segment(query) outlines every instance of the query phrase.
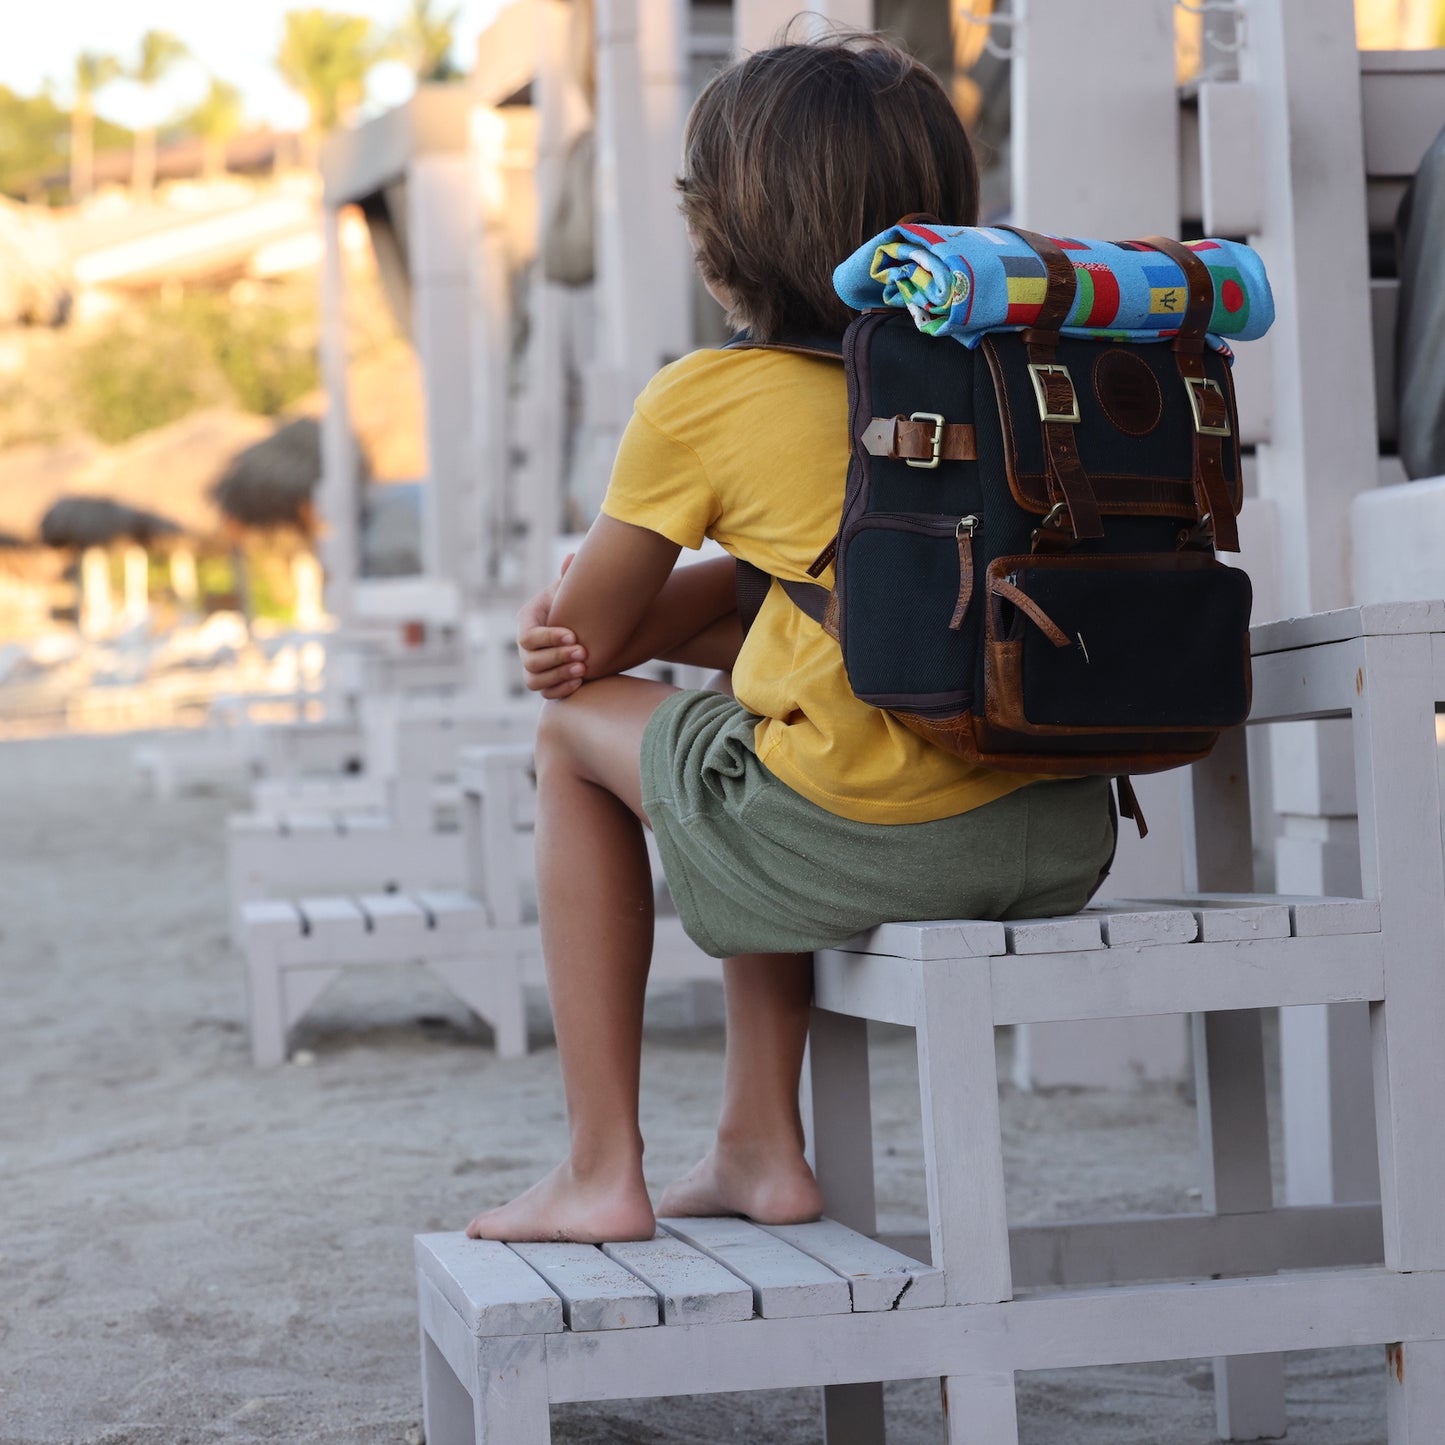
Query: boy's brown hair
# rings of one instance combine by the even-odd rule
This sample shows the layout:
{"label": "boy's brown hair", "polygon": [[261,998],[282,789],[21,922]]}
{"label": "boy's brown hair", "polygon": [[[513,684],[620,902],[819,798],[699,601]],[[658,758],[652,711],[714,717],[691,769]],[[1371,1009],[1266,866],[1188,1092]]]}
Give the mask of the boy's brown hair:
{"label": "boy's brown hair", "polygon": [[853,315],[833,291],[832,269],[868,239],[909,213],[929,214],[948,224],[973,224],[977,215],[979,174],[967,135],[941,83],[922,65],[885,38],[872,34],[836,36],[761,50],[718,74],[704,89],[687,120],[680,202],[704,279],[730,293],[730,321],[764,342],[790,337],[840,337]]}

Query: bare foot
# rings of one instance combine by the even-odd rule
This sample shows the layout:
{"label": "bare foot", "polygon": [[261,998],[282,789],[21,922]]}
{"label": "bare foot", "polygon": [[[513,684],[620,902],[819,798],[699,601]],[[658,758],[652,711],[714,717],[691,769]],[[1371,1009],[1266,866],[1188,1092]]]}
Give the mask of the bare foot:
{"label": "bare foot", "polygon": [[666,1187],[656,1212],[664,1217],[740,1214],[765,1225],[815,1221],[822,1213],[822,1196],[813,1174],[799,1149],[785,1146],[775,1149],[750,1147],[732,1148],[716,1143],[708,1155],[685,1176]]}
{"label": "bare foot", "polygon": [[468,1237],[517,1243],[560,1241],[586,1243],[618,1242],[651,1239],[656,1231],[655,1218],[640,1170],[632,1180],[600,1182],[578,1180],[573,1176],[570,1161],[563,1161],[539,1182],[507,1204],[477,1215],[466,1228]]}

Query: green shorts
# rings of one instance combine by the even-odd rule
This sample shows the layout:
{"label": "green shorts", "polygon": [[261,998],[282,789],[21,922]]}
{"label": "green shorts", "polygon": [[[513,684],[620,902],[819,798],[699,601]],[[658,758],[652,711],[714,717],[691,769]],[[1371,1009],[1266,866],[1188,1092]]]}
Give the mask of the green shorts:
{"label": "green shorts", "polygon": [[686,690],[664,700],[648,723],[641,746],[642,801],[657,840],[670,891],[689,937],[716,958],[756,952],[806,952],[835,945],[884,921],[1055,916],[1076,912],[1092,896],[1111,860],[1116,828],[1107,778],[1037,782],[956,817],[915,824],[866,824],[833,815],[790,789],[760,763],[752,747],[757,718],[724,694]]}

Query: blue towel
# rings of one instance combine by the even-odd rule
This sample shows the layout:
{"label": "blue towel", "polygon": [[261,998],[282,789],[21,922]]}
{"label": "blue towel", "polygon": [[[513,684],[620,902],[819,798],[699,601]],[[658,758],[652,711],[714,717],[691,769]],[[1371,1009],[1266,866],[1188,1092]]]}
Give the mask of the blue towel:
{"label": "blue towel", "polygon": [[[888,306],[907,307],[922,332],[955,338],[971,348],[990,330],[1025,328],[1035,323],[1048,286],[1043,260],[1019,237],[1007,229],[924,225],[911,222],[897,224],[865,244],[834,270],[834,285],[844,302],[858,310]],[[1136,241],[1113,242],[1054,237],[1073,263],[1078,286],[1063,331],[1066,335],[1134,342],[1163,340],[1175,336],[1187,307],[1188,290],[1181,267],[1169,257]],[[1186,243],[1207,267],[1214,283],[1214,305],[1207,329],[1215,346],[1228,351],[1223,339],[1250,340],[1263,335],[1274,318],[1273,299],[1261,259],[1250,247],[1233,241],[1207,239]]]}

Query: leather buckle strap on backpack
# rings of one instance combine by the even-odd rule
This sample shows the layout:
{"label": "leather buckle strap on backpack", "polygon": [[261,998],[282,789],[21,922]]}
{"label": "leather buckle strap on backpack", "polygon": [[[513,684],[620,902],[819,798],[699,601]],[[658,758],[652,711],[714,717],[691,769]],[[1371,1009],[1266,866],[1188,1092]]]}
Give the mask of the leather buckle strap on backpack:
{"label": "leather buckle strap on backpack", "polygon": [[1183,271],[1189,290],[1187,309],[1173,345],[1178,370],[1187,392],[1195,425],[1195,479],[1201,531],[1209,517],[1216,549],[1239,552],[1238,529],[1223,470],[1223,439],[1231,435],[1228,408],[1222,389],[1205,375],[1203,357],[1206,329],[1213,305],[1213,284],[1206,266],[1190,248],[1169,237],[1149,236],[1142,242],[1174,261]]}
{"label": "leather buckle strap on backpack", "polygon": [[977,458],[976,432],[973,425],[949,423],[941,413],[918,411],[907,417],[874,417],[861,435],[860,442],[869,455],[905,461],[911,468],[935,470],[942,461],[971,461]]}
{"label": "leather buckle strap on backpack", "polygon": [[[1044,448],[1055,500],[1065,503],[1073,541],[1103,538],[1103,524],[1094,490],[1082,465],[1073,431],[1080,419],[1077,393],[1070,372],[1056,360],[1060,331],[1074,303],[1078,285],[1073,266],[1060,246],[1049,237],[1014,226],[1005,226],[1037,253],[1046,270],[1046,294],[1032,326],[1023,333],[1029,360],[1029,374],[1038,401]],[[1056,542],[1061,532],[1049,539]]]}

